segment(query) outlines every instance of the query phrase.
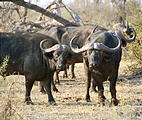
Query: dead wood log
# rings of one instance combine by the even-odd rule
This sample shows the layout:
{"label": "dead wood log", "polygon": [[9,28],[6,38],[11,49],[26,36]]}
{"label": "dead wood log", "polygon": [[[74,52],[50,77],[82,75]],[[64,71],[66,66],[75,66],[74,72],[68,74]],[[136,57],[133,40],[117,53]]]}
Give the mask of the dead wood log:
{"label": "dead wood log", "polygon": [[64,25],[73,25],[77,26],[78,24],[71,22],[55,14],[48,11],[47,10],[40,7],[36,5],[32,4],[28,2],[26,2],[23,0],[0,0],[0,2],[12,2],[20,6],[24,6],[23,7],[31,9],[37,12],[42,13],[42,14],[51,18],[54,19],[60,23]]}

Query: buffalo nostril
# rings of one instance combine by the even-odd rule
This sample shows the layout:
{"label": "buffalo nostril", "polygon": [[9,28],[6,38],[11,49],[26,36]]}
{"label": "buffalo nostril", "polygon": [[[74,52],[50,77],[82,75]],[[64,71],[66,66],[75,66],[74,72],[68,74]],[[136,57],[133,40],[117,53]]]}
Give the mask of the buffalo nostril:
{"label": "buffalo nostril", "polygon": [[58,65],[58,68],[61,69],[62,67],[62,65]]}
{"label": "buffalo nostril", "polygon": [[64,70],[65,69],[65,65],[58,65],[58,69]]}
{"label": "buffalo nostril", "polygon": [[90,67],[96,67],[98,65],[95,63],[93,63],[88,66]]}
{"label": "buffalo nostril", "polygon": [[63,65],[58,65],[58,68],[61,68],[62,66]]}
{"label": "buffalo nostril", "polygon": [[93,65],[94,67],[98,65],[96,64],[95,62]]}
{"label": "buffalo nostril", "polygon": [[92,68],[93,66],[93,64],[90,64],[89,67]]}

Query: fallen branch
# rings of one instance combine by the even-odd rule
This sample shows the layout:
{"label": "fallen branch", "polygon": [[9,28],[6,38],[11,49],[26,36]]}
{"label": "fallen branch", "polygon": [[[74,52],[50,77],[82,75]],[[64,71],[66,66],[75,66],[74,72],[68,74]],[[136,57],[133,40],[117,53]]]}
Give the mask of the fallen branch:
{"label": "fallen branch", "polygon": [[51,18],[54,19],[60,23],[64,25],[73,25],[77,26],[77,24],[69,21],[55,14],[48,11],[47,10],[40,7],[36,5],[26,2],[23,0],[1,0],[0,2],[3,2],[1,1],[6,2],[7,1],[8,2],[12,2],[16,4],[24,7],[27,8],[31,9],[37,12],[42,13],[42,14]]}
{"label": "fallen branch", "polygon": [[30,25],[30,28],[36,27],[37,28],[43,29],[43,28],[40,23],[35,23],[31,21],[27,22],[24,22],[20,23],[20,26],[25,25],[26,26]]}

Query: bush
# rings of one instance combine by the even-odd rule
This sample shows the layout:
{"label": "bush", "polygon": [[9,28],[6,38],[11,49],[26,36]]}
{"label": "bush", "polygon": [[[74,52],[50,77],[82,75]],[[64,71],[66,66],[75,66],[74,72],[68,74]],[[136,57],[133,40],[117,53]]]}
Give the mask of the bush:
{"label": "bush", "polygon": [[9,59],[9,56],[6,56],[0,66],[0,76],[1,74],[4,79],[5,80],[2,79],[0,79],[0,86],[6,86],[7,85],[7,81],[6,83],[5,79],[6,75],[5,74],[8,63]]}

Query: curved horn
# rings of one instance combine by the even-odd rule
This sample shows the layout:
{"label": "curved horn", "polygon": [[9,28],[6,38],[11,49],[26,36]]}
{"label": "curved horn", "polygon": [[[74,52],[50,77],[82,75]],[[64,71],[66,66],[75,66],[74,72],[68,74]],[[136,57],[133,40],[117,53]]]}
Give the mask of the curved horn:
{"label": "curved horn", "polygon": [[123,35],[121,31],[116,31],[117,36],[123,40],[127,42],[131,42],[135,40],[136,36],[136,32],[134,28],[132,26],[131,29],[133,30],[133,34],[134,33],[132,38],[127,38]]}
{"label": "curved horn", "polygon": [[127,31],[129,28],[129,24],[127,20],[125,23],[125,24]]}
{"label": "curved horn", "polygon": [[40,43],[40,46],[41,50],[45,52],[46,53],[54,51],[58,49],[64,51],[70,51],[70,49],[68,45],[63,45],[57,44],[49,48],[44,47],[43,44],[47,41],[48,41],[46,38],[44,41],[43,39]]}
{"label": "curved horn", "polygon": [[97,24],[93,29],[92,28],[91,34],[95,32],[95,31],[98,26]]}
{"label": "curved horn", "polygon": [[40,46],[41,50],[45,52],[46,53],[50,52],[55,51],[55,50],[60,48],[60,46],[61,45],[57,44],[49,48],[44,47],[43,44],[47,41],[48,41],[46,38],[44,41],[43,39],[40,43]]}
{"label": "curved horn", "polygon": [[[75,44],[74,44],[74,40],[80,36],[74,36],[71,40],[70,42],[70,46],[72,51],[76,53],[80,53],[80,52],[83,52],[86,51],[89,48],[89,45],[87,44],[81,48],[77,48],[74,46]],[[76,44],[76,45],[78,45]]]}
{"label": "curved horn", "polygon": [[110,48],[102,43],[96,43],[94,42],[98,39],[96,38],[95,38],[93,43],[89,43],[85,45],[81,48],[76,48],[73,44],[74,40],[79,36],[76,36],[72,38],[70,42],[70,46],[73,52],[78,53],[83,52],[91,48],[104,51],[106,52],[113,53],[119,50],[121,46],[121,40],[116,36],[118,40],[118,45],[114,48]]}
{"label": "curved horn", "polygon": [[120,50],[121,45],[121,41],[117,36],[118,41],[118,45],[114,48],[110,48],[102,43],[93,43],[92,46],[94,49],[101,50],[106,52],[113,53],[119,50]]}

